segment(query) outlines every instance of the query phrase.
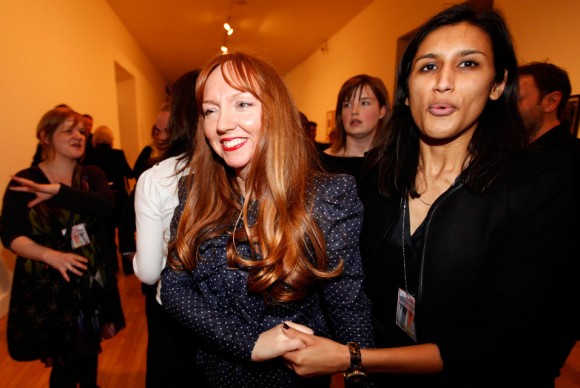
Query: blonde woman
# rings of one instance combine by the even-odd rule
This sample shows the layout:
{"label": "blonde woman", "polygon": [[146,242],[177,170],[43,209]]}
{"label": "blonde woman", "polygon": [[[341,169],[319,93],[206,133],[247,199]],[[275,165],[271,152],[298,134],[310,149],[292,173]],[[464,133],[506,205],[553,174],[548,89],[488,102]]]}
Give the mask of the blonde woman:
{"label": "blonde woman", "polygon": [[20,171],[14,177],[4,196],[1,220],[2,243],[18,255],[13,280],[7,330],[9,350],[13,358],[24,361],[39,359],[52,368],[50,379],[50,387],[96,387],[98,358],[101,340],[112,336],[125,326],[113,265],[116,256],[107,238],[105,217],[112,213],[114,198],[103,172],[94,166],[83,166],[79,162],[85,150],[85,135],[81,115],[66,107],[53,109],[44,114],[37,127],[37,137],[43,149],[43,161],[37,166]]}

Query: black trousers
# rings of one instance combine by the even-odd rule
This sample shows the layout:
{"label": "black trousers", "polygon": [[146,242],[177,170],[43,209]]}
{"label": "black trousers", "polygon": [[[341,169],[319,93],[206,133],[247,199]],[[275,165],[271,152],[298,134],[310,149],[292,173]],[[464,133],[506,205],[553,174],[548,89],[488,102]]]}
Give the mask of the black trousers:
{"label": "black trousers", "polygon": [[144,285],[143,290],[145,295],[148,330],[147,362],[146,379],[146,388],[158,388],[203,387],[207,386],[203,381],[201,375],[196,369],[195,358],[198,346],[194,337],[189,331],[171,317],[155,299],[157,286]]}
{"label": "black trousers", "polygon": [[78,358],[74,364],[69,364],[65,366],[60,365],[56,365],[52,367],[49,383],[49,388],[77,388],[78,383],[80,388],[97,388],[98,353],[94,355],[82,356]]}

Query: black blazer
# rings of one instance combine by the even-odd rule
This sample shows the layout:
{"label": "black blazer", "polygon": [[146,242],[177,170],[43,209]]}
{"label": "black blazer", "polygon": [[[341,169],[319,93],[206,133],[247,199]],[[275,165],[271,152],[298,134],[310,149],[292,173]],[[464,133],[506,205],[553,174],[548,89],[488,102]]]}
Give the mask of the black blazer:
{"label": "black blazer", "polygon": [[102,169],[107,176],[111,189],[115,192],[123,192],[127,196],[127,187],[126,183],[128,178],[134,178],[134,173],[128,163],[123,150],[114,149],[107,145],[102,144],[96,146],[89,157],[87,156],[84,163],[88,165],[94,165]]}
{"label": "black blazer", "polygon": [[[547,386],[553,381],[573,344],[571,306],[578,303],[574,285],[578,282],[578,250],[572,250],[571,208],[573,203],[572,176],[569,164],[558,152],[528,152],[508,165],[506,172],[481,194],[473,193],[464,186],[461,179],[434,203],[424,222],[423,245],[416,272],[412,274],[417,301],[416,324],[418,343],[434,343],[438,345],[444,364],[444,374],[419,378],[399,375],[396,386],[452,386],[460,387],[491,386],[495,387],[520,386],[524,382],[530,386]],[[401,212],[402,199],[381,197],[376,188],[376,180],[370,179],[362,185],[361,196],[365,209],[361,241],[361,251],[366,280],[365,289],[373,304],[373,317],[378,347],[410,345],[414,343],[395,323],[395,310],[398,287],[403,288],[402,256],[400,246],[394,243],[402,237],[392,234]]]}

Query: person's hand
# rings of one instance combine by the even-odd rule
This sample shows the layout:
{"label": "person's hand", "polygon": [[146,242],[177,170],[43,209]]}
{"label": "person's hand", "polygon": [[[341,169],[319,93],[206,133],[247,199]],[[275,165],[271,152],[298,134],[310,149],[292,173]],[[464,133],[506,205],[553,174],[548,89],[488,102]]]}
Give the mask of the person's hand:
{"label": "person's hand", "polygon": [[87,270],[86,262],[88,263],[87,259],[81,256],[72,253],[68,253],[54,250],[48,250],[44,256],[43,259],[46,263],[60,272],[64,279],[68,282],[70,281],[69,272],[78,276],[83,276],[83,271]]}
{"label": "person's hand", "polygon": [[313,334],[312,330],[306,326],[290,322],[287,322],[273,327],[265,332],[261,333],[253,349],[251,357],[252,361],[264,361],[278,357],[288,352],[304,347],[304,344],[298,339],[290,338],[283,333],[282,328],[286,325],[293,328],[294,330],[306,333]]}
{"label": "person's hand", "polygon": [[289,338],[298,340],[305,345],[293,351],[286,353],[282,356],[286,362],[287,366],[299,375],[305,377],[310,377],[330,374],[346,370],[350,365],[350,354],[347,346],[333,341],[329,339],[308,334],[291,327],[283,327],[282,332]]}
{"label": "person's hand", "polygon": [[61,185],[59,184],[45,184],[37,183],[31,180],[24,178],[16,176],[12,176],[11,179],[20,184],[20,186],[9,186],[9,190],[24,192],[28,192],[36,194],[36,198],[27,204],[30,209],[39,203],[40,203],[51,198],[59,192]]}

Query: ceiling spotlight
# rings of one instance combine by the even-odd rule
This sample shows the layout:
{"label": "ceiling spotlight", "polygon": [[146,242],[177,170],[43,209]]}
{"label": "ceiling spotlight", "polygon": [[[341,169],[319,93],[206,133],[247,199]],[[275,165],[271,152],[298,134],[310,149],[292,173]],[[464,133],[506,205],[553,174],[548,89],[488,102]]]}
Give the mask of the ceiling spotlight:
{"label": "ceiling spotlight", "polygon": [[224,22],[224,26],[223,24],[225,30],[228,31],[229,31],[231,30],[231,26],[226,22],[225,24]]}
{"label": "ceiling spotlight", "polygon": [[226,54],[228,52],[228,48],[225,46],[221,46],[221,50],[222,54]]}
{"label": "ceiling spotlight", "polygon": [[231,30],[230,28],[227,32],[227,35],[230,36],[233,34],[234,30],[232,27]]}

